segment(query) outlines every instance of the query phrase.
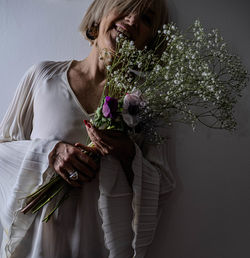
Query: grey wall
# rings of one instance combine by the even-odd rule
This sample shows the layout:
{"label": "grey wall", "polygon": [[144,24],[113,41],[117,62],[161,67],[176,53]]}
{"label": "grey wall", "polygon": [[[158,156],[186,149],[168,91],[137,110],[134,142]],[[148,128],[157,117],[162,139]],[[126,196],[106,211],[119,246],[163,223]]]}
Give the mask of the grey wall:
{"label": "grey wall", "polygon": [[[250,89],[246,88],[243,97],[236,107],[236,116],[239,126],[237,131],[233,134],[223,131],[210,130],[199,126],[194,134],[188,126],[176,126],[170,130],[169,151],[169,159],[174,173],[177,179],[177,188],[171,196],[164,212],[148,258],[250,258],[250,241],[250,139]],[[15,0],[0,0],[0,118],[1,120],[12,97],[19,80],[29,66],[42,60],[50,60],[83,59],[89,51],[88,43],[83,40],[77,30],[83,14],[91,0],[45,0],[27,0],[23,1]],[[250,9],[250,3],[246,0],[231,1],[223,0],[169,0],[171,16],[182,29],[191,23],[198,17],[205,26],[219,28],[233,51],[241,56],[244,63],[250,72],[250,35],[249,31],[250,23],[249,13]]]}
{"label": "grey wall", "polygon": [[[166,258],[246,258],[250,257],[250,223],[249,219],[250,211],[250,95],[249,87],[244,91],[244,95],[236,109],[236,117],[239,125],[237,131],[233,134],[223,131],[210,130],[200,126],[194,134],[187,126],[181,126],[173,129],[169,149],[170,160],[177,179],[177,188],[171,198],[162,218],[157,235],[159,241],[155,241],[149,257]],[[210,28],[215,27],[219,28],[224,37],[229,42],[233,52],[239,54],[250,73],[250,34],[249,30],[250,24],[250,2],[246,0],[231,1],[223,0],[171,0],[170,9],[173,18],[181,27],[185,27],[192,22],[195,18],[199,17],[202,23]],[[154,256],[154,252],[160,255]]]}

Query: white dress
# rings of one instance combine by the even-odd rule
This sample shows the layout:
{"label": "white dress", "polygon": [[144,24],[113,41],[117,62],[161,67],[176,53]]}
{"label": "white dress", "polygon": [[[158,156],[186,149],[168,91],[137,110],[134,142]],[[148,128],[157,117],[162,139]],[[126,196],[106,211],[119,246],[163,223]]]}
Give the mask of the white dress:
{"label": "white dress", "polygon": [[73,60],[60,62],[46,61],[32,66],[24,75],[19,85],[15,96],[1,124],[0,131],[0,219],[4,230],[1,251],[1,258],[120,258],[145,257],[148,247],[152,242],[161,211],[161,206],[159,202],[162,196],[174,189],[175,183],[168,166],[166,158],[166,149],[164,145],[136,145],[136,153],[132,166],[134,174],[133,190],[129,185],[119,162],[110,156],[103,157],[101,161],[101,167],[97,177],[91,183],[85,183],[82,189],[74,189],[70,196],[52,217],[48,223],[41,222],[43,218],[51,209],[53,202],[47,205],[36,214],[22,214],[20,211],[24,205],[25,197],[50,179],[54,172],[48,165],[48,155],[58,141],[62,140],[73,144],[77,142],[86,143],[87,135],[83,120],[89,120],[93,114],[88,114],[80,104],[70,86],[67,77],[67,72]]}

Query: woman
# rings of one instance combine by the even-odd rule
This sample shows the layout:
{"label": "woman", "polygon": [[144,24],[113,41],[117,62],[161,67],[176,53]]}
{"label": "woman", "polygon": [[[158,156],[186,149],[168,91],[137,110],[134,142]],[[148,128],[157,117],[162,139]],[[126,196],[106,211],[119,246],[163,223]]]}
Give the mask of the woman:
{"label": "woman", "polygon": [[[1,182],[1,211],[6,211],[0,215],[4,230],[2,248],[2,257],[35,258],[64,258],[144,257],[153,237],[161,211],[159,200],[174,188],[174,182],[169,171],[165,157],[164,146],[147,146],[141,141],[136,143],[124,134],[95,129],[89,122],[99,104],[104,89],[106,74],[104,60],[101,55],[104,48],[114,52],[117,34],[122,34],[135,42],[136,47],[140,48],[149,45],[158,29],[166,20],[166,9],[162,0],[95,0],[89,8],[80,27],[82,32],[93,45],[88,57],[81,61],[72,60],[61,62],[46,61],[33,66],[28,70],[21,81],[15,97],[1,125],[0,152],[2,181]],[[55,172],[74,187],[68,200],[63,203],[47,224],[42,223],[42,219],[51,209],[56,202],[51,202],[36,214],[24,214],[20,212],[25,202],[25,197],[39,186],[47,182]],[[100,165],[82,152],[83,150],[96,151],[102,154]],[[90,149],[83,144],[87,142],[87,135],[95,143],[95,149]]]}

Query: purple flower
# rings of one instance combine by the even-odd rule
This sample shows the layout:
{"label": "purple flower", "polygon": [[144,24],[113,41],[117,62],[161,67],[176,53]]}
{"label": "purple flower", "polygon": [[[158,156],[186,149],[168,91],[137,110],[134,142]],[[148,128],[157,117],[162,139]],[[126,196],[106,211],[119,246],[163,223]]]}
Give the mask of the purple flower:
{"label": "purple flower", "polygon": [[104,116],[104,117],[113,119],[114,118],[115,118],[117,114],[118,104],[118,100],[114,98],[107,96],[105,97],[105,101],[103,105],[102,112]]}

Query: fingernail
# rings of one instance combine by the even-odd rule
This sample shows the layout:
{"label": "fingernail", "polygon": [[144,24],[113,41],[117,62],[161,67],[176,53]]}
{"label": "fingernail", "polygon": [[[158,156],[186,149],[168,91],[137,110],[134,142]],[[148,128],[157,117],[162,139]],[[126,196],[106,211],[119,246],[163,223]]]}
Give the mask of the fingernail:
{"label": "fingernail", "polygon": [[91,128],[91,126],[88,122],[87,120],[84,120],[85,127],[86,126],[89,128]]}

